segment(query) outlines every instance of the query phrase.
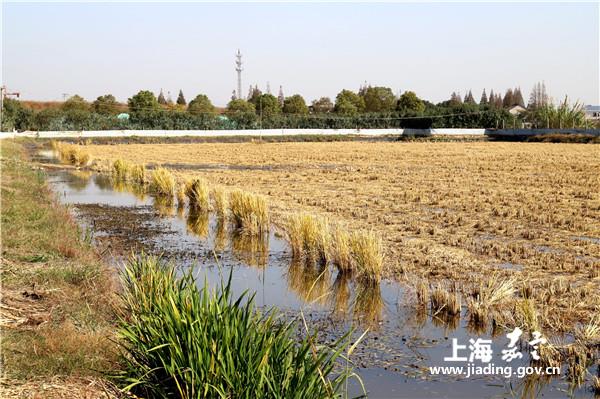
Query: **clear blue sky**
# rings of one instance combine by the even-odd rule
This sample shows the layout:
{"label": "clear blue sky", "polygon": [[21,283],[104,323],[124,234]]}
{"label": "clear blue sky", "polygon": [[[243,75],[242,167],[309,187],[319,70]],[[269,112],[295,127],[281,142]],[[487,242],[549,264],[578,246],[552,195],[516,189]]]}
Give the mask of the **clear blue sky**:
{"label": "clear blue sky", "polygon": [[239,47],[244,59],[243,90],[245,96],[250,84],[257,84],[264,90],[268,80],[275,95],[282,84],[286,95],[301,93],[308,101],[323,96],[333,97],[343,88],[357,89],[362,82],[390,87],[395,91],[414,90],[420,97],[436,102],[447,99],[452,91],[472,90],[477,101],[483,88],[504,92],[509,87],[521,86],[526,100],[535,81],[544,80],[551,96],[558,100],[566,94],[587,104],[599,104],[599,7],[597,3],[495,3],[487,3],[273,4],[132,3],[128,4],[105,3],[29,4],[4,2],[2,28],[2,65],[3,81],[9,89],[21,91],[25,99],[59,100],[63,93],[79,94],[91,101],[101,94],[112,93],[122,102],[140,89],[171,91],[174,100],[180,87],[189,101],[198,93],[206,93],[217,106],[226,104],[236,86],[234,55]]}

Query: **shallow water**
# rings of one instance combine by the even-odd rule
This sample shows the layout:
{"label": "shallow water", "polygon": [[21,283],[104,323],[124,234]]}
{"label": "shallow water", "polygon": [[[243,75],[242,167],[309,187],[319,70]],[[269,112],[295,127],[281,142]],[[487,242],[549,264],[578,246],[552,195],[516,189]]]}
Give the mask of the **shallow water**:
{"label": "shallow water", "polygon": [[[319,337],[324,341],[334,340],[350,328],[357,328],[353,334],[356,338],[368,327],[369,331],[352,358],[371,398],[405,397],[457,397],[461,398],[504,397],[594,397],[585,386],[571,390],[565,378],[525,378],[497,376],[432,376],[428,371],[430,366],[467,366],[466,362],[445,362],[443,358],[452,354],[452,339],[467,345],[470,338],[491,339],[494,354],[491,362],[498,366],[528,366],[530,361],[526,346],[522,344],[523,359],[507,363],[501,359],[501,351],[509,343],[505,333],[492,334],[491,328],[482,330],[470,327],[465,316],[444,321],[415,309],[412,293],[399,283],[385,281],[376,286],[359,284],[350,277],[340,275],[332,268],[311,267],[293,262],[289,247],[275,228],[263,239],[252,239],[232,231],[230,226],[210,214],[198,214],[172,204],[161,202],[131,187],[114,185],[105,176],[79,171],[51,171],[48,178],[49,184],[61,202],[70,206],[82,228],[114,264],[118,266],[131,251],[142,249],[153,254],[161,254],[183,270],[193,267],[199,284],[216,285],[231,272],[234,295],[247,291],[255,294],[255,303],[261,307],[276,307],[287,317],[298,317],[301,310],[312,328],[319,328]],[[356,383],[351,383],[350,394],[361,393]],[[475,360],[477,366],[486,366]]]}

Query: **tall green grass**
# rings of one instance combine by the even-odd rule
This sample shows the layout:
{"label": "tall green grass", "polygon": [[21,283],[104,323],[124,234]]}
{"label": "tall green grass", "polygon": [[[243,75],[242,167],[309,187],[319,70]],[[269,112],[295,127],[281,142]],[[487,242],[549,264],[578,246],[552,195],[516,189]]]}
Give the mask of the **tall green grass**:
{"label": "tall green grass", "polygon": [[255,309],[252,296],[244,294],[233,300],[231,289],[231,277],[214,290],[198,288],[190,272],[177,278],[175,268],[162,263],[156,258],[142,255],[129,260],[123,273],[124,291],[122,295],[124,306],[119,331],[124,351],[124,372],[118,377],[125,387],[145,397],[176,398],[320,398],[339,397],[348,378],[352,375],[347,367],[341,367],[345,349],[349,355],[356,345],[348,348],[347,335],[334,343],[331,348],[315,344],[316,335],[296,340],[295,325],[276,319],[274,311],[263,315]]}

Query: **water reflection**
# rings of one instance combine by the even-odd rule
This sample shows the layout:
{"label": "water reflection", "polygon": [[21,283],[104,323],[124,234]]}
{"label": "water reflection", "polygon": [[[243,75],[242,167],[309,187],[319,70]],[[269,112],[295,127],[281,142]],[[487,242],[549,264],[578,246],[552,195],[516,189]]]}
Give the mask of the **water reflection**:
{"label": "water reflection", "polygon": [[89,180],[91,176],[91,172],[87,171],[75,170],[71,170],[73,171],[69,171],[70,178],[66,182],[69,188],[73,189],[77,191],[82,191],[87,187]]}
{"label": "water reflection", "polygon": [[331,293],[330,286],[330,272],[328,267],[319,267],[306,264],[296,258],[293,258],[287,271],[286,276],[288,287],[306,302],[324,305],[328,304],[328,297]]}
{"label": "water reflection", "polygon": [[190,208],[186,221],[188,231],[201,238],[207,238],[209,233],[209,216],[208,212],[202,211],[195,208]]}
{"label": "water reflection", "polygon": [[357,292],[354,307],[354,315],[361,325],[367,326],[376,330],[382,320],[384,305],[380,287],[378,283],[357,283]]}
{"label": "water reflection", "polygon": [[175,205],[172,197],[164,196],[154,196],[154,206],[158,212],[159,216],[164,217],[173,216],[175,213]]}
{"label": "water reflection", "polygon": [[[230,236],[232,253],[235,258],[251,266],[263,268],[267,265],[269,256],[269,236],[265,234],[256,235],[252,234],[247,234],[236,229],[231,232]],[[215,240],[215,246],[218,244]],[[222,221],[220,223],[224,224]]]}

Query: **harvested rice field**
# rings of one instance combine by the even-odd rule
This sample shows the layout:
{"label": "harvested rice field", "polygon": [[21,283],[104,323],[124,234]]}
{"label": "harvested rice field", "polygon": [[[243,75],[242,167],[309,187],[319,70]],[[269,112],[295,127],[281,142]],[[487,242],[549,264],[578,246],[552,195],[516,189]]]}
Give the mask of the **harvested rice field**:
{"label": "harvested rice field", "polygon": [[[325,216],[352,229],[374,230],[383,238],[385,257],[383,275],[386,279],[458,283],[461,291],[472,292],[492,275],[497,279],[514,278],[517,293],[523,291],[533,298],[546,328],[571,331],[576,323],[589,321],[600,305],[600,148],[596,145],[533,143],[334,142],[329,143],[230,143],[87,145],[85,149],[97,165],[103,167],[121,159],[155,168],[160,166],[171,170],[179,179],[204,178],[212,184],[240,188],[267,196],[275,223],[283,223],[288,212],[303,211]],[[513,315],[509,305],[502,320]]]}
{"label": "harvested rice field", "polygon": [[[215,286],[230,272],[233,293],[252,292],[259,309],[275,309],[283,319],[298,323],[297,339],[305,339],[307,331],[315,331],[318,341],[325,345],[349,334],[353,350],[350,363],[361,380],[345,386],[346,394],[383,398],[402,391],[401,397],[430,397],[452,380],[458,397],[536,397],[540,392],[546,397],[589,397],[599,371],[600,331],[600,196],[598,189],[599,147],[589,144],[513,143],[501,142],[354,142],[334,143],[237,143],[69,144],[61,142],[32,144],[33,158],[48,174],[48,184],[60,202],[69,207],[81,230],[110,265],[123,265],[132,251],[158,256],[193,274],[196,284]],[[523,334],[518,347],[530,352],[514,366],[518,373],[462,379],[459,374],[436,375],[435,367],[444,366],[459,341],[473,342],[475,336],[492,344],[495,364],[509,363],[502,349],[515,333]],[[541,374],[517,374],[532,367],[545,367],[546,379]],[[538,351],[532,346],[539,336],[545,337]]]}

